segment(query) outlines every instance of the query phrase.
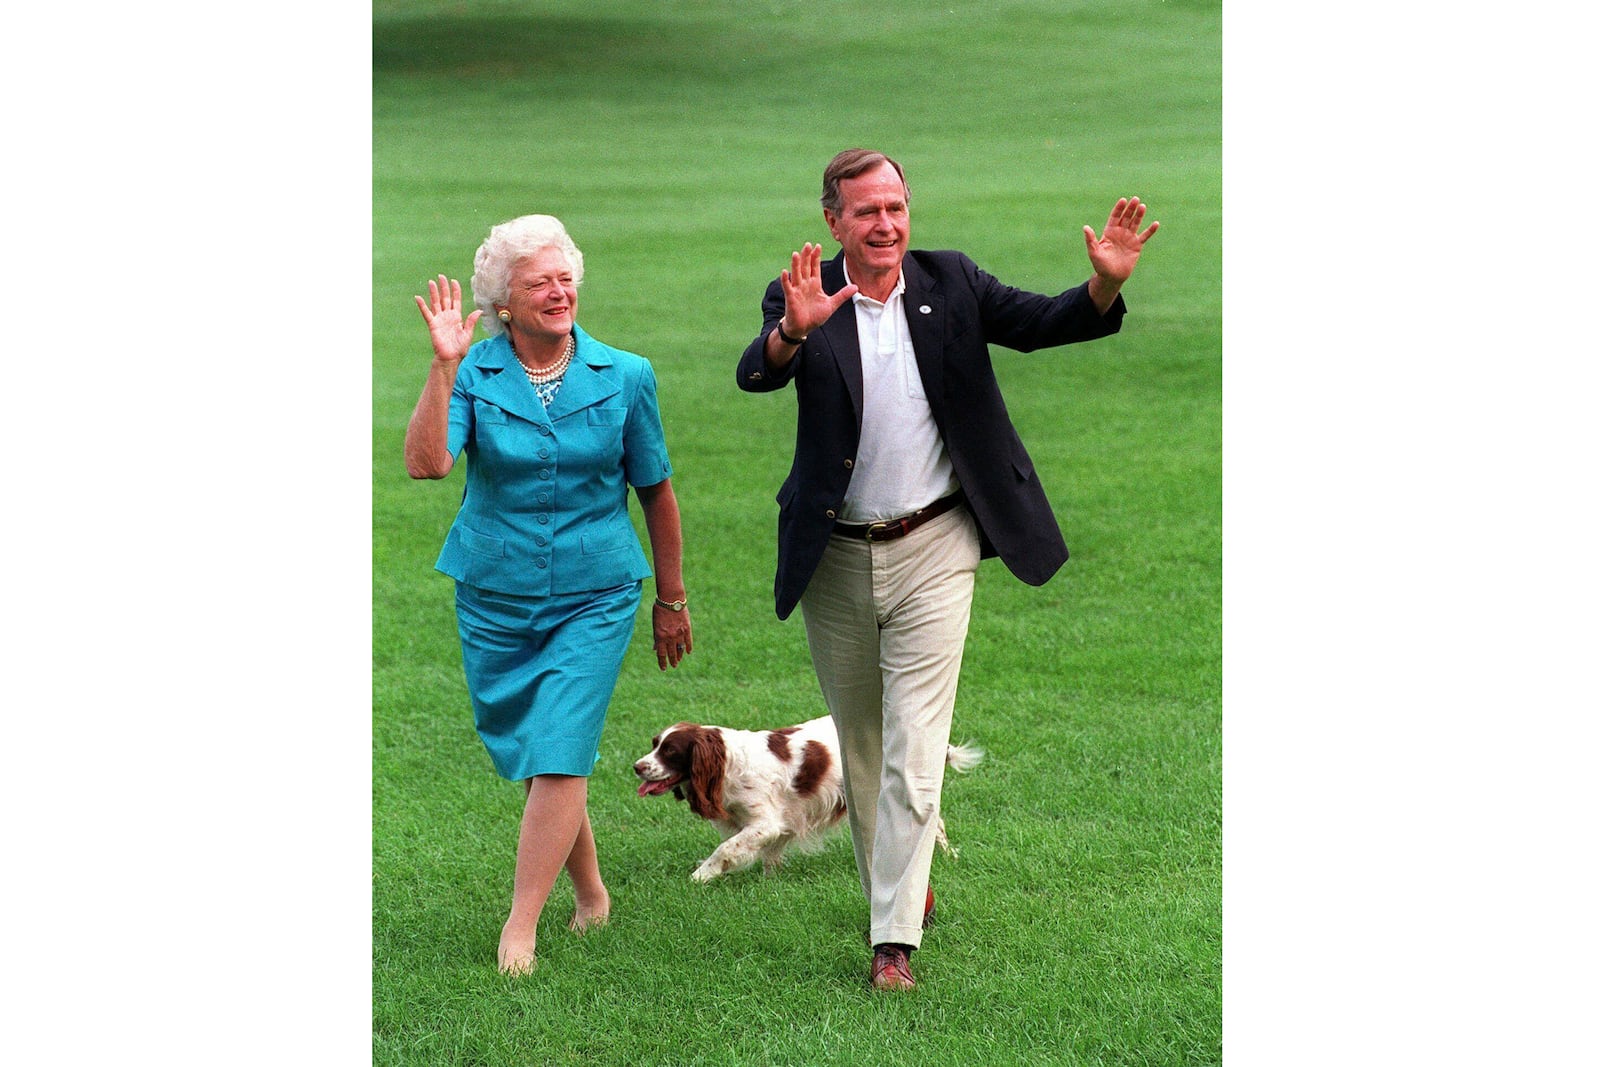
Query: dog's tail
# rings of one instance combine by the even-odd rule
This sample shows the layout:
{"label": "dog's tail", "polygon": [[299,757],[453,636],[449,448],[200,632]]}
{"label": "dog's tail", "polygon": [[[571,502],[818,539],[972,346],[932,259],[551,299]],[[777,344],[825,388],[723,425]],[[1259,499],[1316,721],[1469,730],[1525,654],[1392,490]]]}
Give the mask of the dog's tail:
{"label": "dog's tail", "polygon": [[946,763],[950,768],[960,773],[966,773],[976,766],[981,762],[985,754],[983,750],[970,744],[947,746]]}
{"label": "dog's tail", "polygon": [[[965,773],[981,762],[985,755],[982,749],[969,744],[947,746],[946,763],[950,768],[960,773]],[[959,858],[959,852],[949,841],[946,835],[944,821],[940,816],[937,827],[937,844],[953,859]]]}

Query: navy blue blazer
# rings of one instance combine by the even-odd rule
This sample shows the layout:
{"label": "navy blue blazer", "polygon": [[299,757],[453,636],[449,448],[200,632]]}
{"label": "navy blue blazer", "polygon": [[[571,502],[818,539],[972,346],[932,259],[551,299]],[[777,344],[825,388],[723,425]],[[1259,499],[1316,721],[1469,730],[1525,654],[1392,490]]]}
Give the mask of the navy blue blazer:
{"label": "navy blue blazer", "polygon": [[[1096,310],[1084,284],[1053,297],[1005,286],[958,251],[912,251],[902,261],[905,312],[927,400],[982,538],[983,556],[999,556],[1016,577],[1033,586],[1045,583],[1068,558],[1067,548],[1032,462],[1008,415],[986,346],[992,343],[1026,352],[1118,333],[1127,308],[1120,295],[1104,317]],[[853,301],[846,301],[825,324],[810,333],[791,363],[776,372],[765,364],[766,338],[785,311],[781,283],[774,279],[763,298],[763,329],[742,355],[737,368],[738,387],[749,392],[770,392],[794,383],[798,400],[795,453],[791,470],[778,492],[778,556],[774,590],[778,618],[789,617],[819,564],[851,478],[860,435],[863,377]],[[845,286],[842,253],[821,266],[824,291],[834,293]]]}

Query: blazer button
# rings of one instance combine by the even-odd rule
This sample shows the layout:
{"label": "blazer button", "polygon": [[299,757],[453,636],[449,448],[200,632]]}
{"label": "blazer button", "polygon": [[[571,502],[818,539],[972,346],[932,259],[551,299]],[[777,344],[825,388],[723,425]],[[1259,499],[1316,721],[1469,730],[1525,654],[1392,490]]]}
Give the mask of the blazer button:
{"label": "blazer button", "polygon": [[831,520],[836,518],[836,511],[833,509],[828,509],[825,513],[827,518]]}
{"label": "blazer button", "polygon": [[536,567],[540,569],[546,569],[549,564],[548,560],[544,557],[540,557],[535,560]]}
{"label": "blazer button", "polygon": [[844,462],[844,467],[847,469],[853,469],[853,460],[848,458]]}

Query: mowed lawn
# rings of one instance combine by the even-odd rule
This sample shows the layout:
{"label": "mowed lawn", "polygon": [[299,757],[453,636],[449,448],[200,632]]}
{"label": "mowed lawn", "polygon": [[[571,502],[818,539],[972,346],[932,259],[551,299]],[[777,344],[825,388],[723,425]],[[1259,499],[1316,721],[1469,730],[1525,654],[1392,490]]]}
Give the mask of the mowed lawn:
{"label": "mowed lawn", "polygon": [[[373,1062],[383,1064],[1200,1064],[1221,1062],[1221,12],[1219,3],[851,3],[378,2],[373,31]],[[921,988],[905,996],[866,989],[865,911],[846,834],[766,877],[756,868],[698,887],[687,876],[717,835],[671,798],[638,798],[631,764],[661,727],[683,719],[749,728],[784,726],[823,713],[798,615],[780,624],[771,609],[777,489],[792,458],[794,395],[740,393],[733,364],[759,327],[762,290],[804,240],[831,244],[817,204],[822,166],[839,148],[876,146],[901,160],[911,181],[913,246],[961,249],[1006,283],[1055,293],[1088,277],[1081,226],[1100,227],[1118,195],[1141,195],[1163,225],[1126,291],[1130,312],[1119,336],[1029,355],[993,349],[1009,405],[1064,529],[1073,559],[1046,587],[1025,587],[996,560],[982,564],[954,730],[989,753],[980,768],[947,781],[945,818],[961,859],[935,858],[939,918],[914,960]],[[615,912],[610,926],[580,938],[564,929],[573,898],[563,879],[545,912],[536,974],[512,981],[495,973],[494,950],[509,898],[521,789],[496,778],[470,724],[448,580],[431,567],[462,492],[460,471],[442,483],[409,481],[401,463],[402,435],[430,356],[413,297],[439,272],[468,280],[473,252],[492,224],[529,211],[560,215],[587,257],[578,320],[596,337],[647,356],[654,364],[682,512],[696,651],[676,673],[655,669],[643,610],[590,782],[590,809]]]}

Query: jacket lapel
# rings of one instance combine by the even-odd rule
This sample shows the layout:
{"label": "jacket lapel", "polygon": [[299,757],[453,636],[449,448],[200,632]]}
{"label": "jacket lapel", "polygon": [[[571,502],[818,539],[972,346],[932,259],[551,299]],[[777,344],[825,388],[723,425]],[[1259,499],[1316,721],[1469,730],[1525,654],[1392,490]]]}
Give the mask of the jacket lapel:
{"label": "jacket lapel", "polygon": [[[863,412],[863,376],[854,304],[853,300],[844,303],[820,329],[839,370],[851,401],[858,430],[861,424]],[[833,294],[846,286],[842,252],[822,265],[821,278],[824,292]]]}
{"label": "jacket lapel", "polygon": [[620,391],[620,386],[613,377],[603,373],[602,369],[611,367],[614,362],[605,346],[595,341],[579,328],[574,326],[577,342],[577,347],[571,364],[549,408],[548,417],[552,422],[604,401]]}
{"label": "jacket lapel", "polygon": [[943,341],[944,301],[936,281],[909,255],[902,260],[902,271],[905,281],[903,307],[926,395],[930,397],[943,397],[944,346]]}
{"label": "jacket lapel", "polygon": [[493,338],[478,361],[479,368],[484,372],[484,377],[469,388],[469,392],[501,408],[511,414],[532,422],[549,424],[550,420],[538,398],[529,384],[516,358],[506,334],[502,333]]}

